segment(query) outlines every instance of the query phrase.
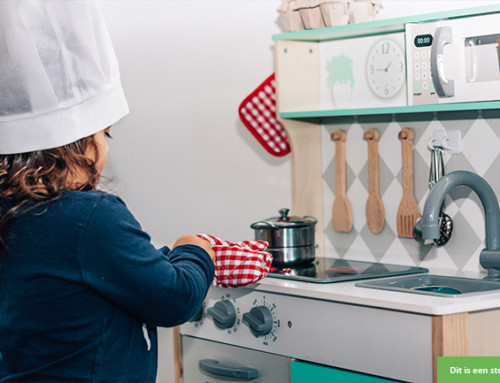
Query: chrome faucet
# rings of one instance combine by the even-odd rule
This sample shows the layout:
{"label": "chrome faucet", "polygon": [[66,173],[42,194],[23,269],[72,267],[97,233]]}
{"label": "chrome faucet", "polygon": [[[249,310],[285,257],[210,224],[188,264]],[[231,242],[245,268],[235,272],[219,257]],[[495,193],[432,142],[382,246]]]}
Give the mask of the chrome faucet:
{"label": "chrome faucet", "polygon": [[440,210],[445,197],[450,190],[457,186],[462,185],[470,187],[478,196],[483,206],[485,216],[486,248],[481,251],[480,256],[480,265],[488,271],[488,276],[484,279],[496,280],[500,280],[500,213],[499,204],[494,192],[489,184],[481,177],[474,173],[463,171],[455,171],[444,176],[433,186],[426,200],[422,217],[422,237],[425,239],[435,239],[439,238],[440,232],[439,218],[440,214]]}

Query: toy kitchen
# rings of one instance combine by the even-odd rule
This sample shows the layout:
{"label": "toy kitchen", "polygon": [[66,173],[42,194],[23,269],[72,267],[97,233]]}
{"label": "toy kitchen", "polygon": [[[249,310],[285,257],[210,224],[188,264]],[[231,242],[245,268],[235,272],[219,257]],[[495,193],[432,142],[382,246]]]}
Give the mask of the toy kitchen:
{"label": "toy kitchen", "polygon": [[500,171],[500,4],[474,8],[285,33],[273,36],[275,45],[276,107],[292,148],[292,220],[284,213],[254,228],[257,237],[259,229],[287,232],[286,237],[293,238],[295,229],[312,229],[313,242],[302,244],[306,260],[297,261],[297,250],[282,237],[278,245],[270,243],[277,261],[268,276],[257,283],[238,288],[211,288],[202,307],[190,321],[180,327],[178,359],[184,383],[241,381],[264,382],[437,382],[437,358],[441,356],[500,356],[500,336],[495,325],[500,319],[500,226],[500,213],[495,195],[500,193],[500,184],[494,175]]}

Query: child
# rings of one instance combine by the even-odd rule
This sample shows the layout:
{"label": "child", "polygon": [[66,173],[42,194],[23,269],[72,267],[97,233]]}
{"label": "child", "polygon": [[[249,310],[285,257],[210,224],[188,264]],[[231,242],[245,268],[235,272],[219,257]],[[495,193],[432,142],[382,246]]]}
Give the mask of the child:
{"label": "child", "polygon": [[188,320],[201,304],[214,278],[214,253],[209,242],[192,235],[185,235],[168,247],[156,249],[120,198],[95,190],[107,159],[109,127],[129,112],[121,86],[117,63],[105,25],[96,3],[92,1],[17,0],[0,2],[0,382],[21,381],[92,381],[156,382],[157,346],[156,326],[175,326]]}

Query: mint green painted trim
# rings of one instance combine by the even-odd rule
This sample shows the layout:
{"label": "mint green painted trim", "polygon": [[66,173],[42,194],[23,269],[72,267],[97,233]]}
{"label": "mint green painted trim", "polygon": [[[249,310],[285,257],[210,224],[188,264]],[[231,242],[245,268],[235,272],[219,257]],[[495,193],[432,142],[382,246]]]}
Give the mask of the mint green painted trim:
{"label": "mint green painted trim", "polygon": [[500,12],[500,4],[492,4],[492,5],[439,12],[409,16],[405,17],[381,20],[369,22],[343,25],[339,26],[277,34],[272,36],[273,40],[286,40],[309,41],[315,42],[370,35],[403,31],[406,23],[429,22],[444,19],[449,19]]}
{"label": "mint green painted trim", "polygon": [[290,371],[291,383],[326,383],[330,382],[341,383],[381,383],[396,382],[396,381],[384,378],[355,372],[336,368],[297,361],[290,361]]}
{"label": "mint green painted trim", "polygon": [[500,109],[500,101],[490,101],[486,102],[462,103],[423,105],[396,107],[367,108],[357,109],[327,110],[296,112],[286,112],[280,113],[280,118],[294,119],[320,117],[352,116],[363,115],[394,114],[419,113],[431,112],[477,110]]}

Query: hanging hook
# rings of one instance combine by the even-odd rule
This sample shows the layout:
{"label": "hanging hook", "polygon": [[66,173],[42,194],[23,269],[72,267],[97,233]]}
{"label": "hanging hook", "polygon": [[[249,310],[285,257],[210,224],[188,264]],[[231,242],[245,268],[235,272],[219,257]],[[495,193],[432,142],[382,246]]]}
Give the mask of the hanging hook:
{"label": "hanging hook", "polygon": [[448,131],[443,130],[435,131],[433,136],[428,141],[428,149],[432,151],[437,148],[445,151],[451,154],[459,154],[462,150],[461,131],[457,129],[453,129]]}

